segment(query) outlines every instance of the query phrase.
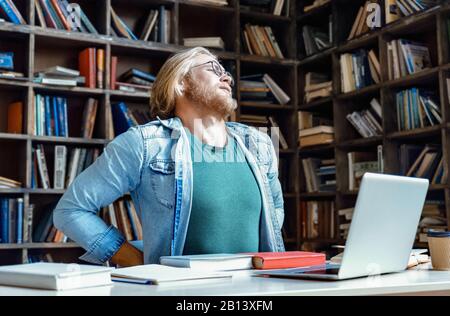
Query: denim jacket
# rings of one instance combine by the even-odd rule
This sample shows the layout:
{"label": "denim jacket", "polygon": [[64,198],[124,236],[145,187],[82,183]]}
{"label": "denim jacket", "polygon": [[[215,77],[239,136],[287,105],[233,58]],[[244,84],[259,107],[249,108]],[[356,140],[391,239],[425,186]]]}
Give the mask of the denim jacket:
{"label": "denim jacket", "polygon": [[[102,155],[73,181],[55,208],[53,218],[56,227],[87,251],[79,258],[92,263],[101,264],[110,259],[126,240],[114,226],[109,226],[96,214],[101,208],[110,204],[128,192],[130,193],[141,221],[143,230],[144,263],[159,263],[159,257],[165,255],[182,255],[192,206],[192,190],[193,186],[192,163],[188,137],[178,117],[163,120],[159,118],[144,125],[131,128],[108,144]],[[262,203],[262,212],[260,224],[260,251],[284,251],[281,229],[284,218],[283,197],[278,175],[277,160],[275,149],[269,136],[251,127],[236,122],[226,122],[227,131],[237,142],[242,149],[254,174],[261,193]]]}

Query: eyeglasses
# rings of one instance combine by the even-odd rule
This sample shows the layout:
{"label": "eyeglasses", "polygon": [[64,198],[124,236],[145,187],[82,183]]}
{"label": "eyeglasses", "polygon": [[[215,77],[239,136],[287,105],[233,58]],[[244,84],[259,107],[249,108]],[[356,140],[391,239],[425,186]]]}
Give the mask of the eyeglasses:
{"label": "eyeglasses", "polygon": [[231,74],[222,67],[219,62],[215,60],[212,60],[198,65],[192,66],[190,69],[201,66],[209,64],[211,64],[211,67],[214,73],[220,78],[224,75],[228,76],[230,79],[230,86],[233,87],[235,83],[233,78]]}

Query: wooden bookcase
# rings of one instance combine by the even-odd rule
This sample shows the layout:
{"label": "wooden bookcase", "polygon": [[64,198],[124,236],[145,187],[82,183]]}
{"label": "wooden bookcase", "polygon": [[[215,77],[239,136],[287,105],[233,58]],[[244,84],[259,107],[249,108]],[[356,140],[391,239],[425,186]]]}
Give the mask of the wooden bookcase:
{"label": "wooden bookcase", "polygon": [[[0,175],[20,181],[25,185],[20,189],[0,189],[0,197],[23,197],[25,206],[36,204],[35,223],[42,217],[45,205],[59,199],[65,190],[31,189],[32,146],[42,144],[50,149],[57,144],[102,148],[108,143],[106,117],[112,103],[120,101],[146,106],[149,97],[143,93],[132,93],[109,89],[110,65],[111,56],[119,56],[118,74],[133,66],[156,73],[170,54],[182,50],[182,37],[199,36],[221,36],[225,43],[226,51],[214,51],[223,62],[234,66],[236,78],[253,73],[269,73],[292,99],[287,105],[262,104],[240,101],[239,80],[233,92],[239,104],[236,114],[238,122],[241,114],[274,115],[289,145],[287,150],[280,149],[279,156],[287,166],[286,179],[281,179],[284,185],[285,220],[283,234],[287,249],[323,249],[330,245],[344,243],[338,238],[302,239],[300,201],[334,201],[336,210],[354,205],[358,191],[348,191],[347,153],[383,145],[385,173],[399,173],[398,152],[402,143],[441,143],[446,167],[449,168],[450,124],[449,102],[445,79],[450,77],[450,58],[446,19],[450,18],[450,5],[444,4],[438,9],[404,18],[351,40],[346,41],[358,8],[364,1],[333,0],[328,4],[304,14],[302,8],[313,1],[290,1],[289,16],[279,16],[240,9],[238,0],[229,0],[229,7],[218,7],[181,0],[115,0],[79,1],[100,35],[61,31],[37,26],[33,0],[14,1],[29,25],[0,24],[0,51],[15,51],[16,70],[23,72],[30,78],[40,68],[58,65],[77,68],[77,53],[87,47],[104,48],[106,53],[105,89],[51,87],[27,81],[0,80]],[[444,122],[439,126],[409,131],[396,132],[396,115],[392,108],[395,91],[413,85],[432,87],[438,91]],[[68,97],[73,105],[74,121],[68,138],[40,136],[32,136],[30,108],[36,93]],[[110,6],[129,24],[133,25],[161,3],[172,11],[170,44],[127,40],[110,36]],[[388,80],[386,42],[399,37],[418,38],[428,43],[433,58],[433,68],[401,79]],[[367,47],[376,49],[381,63],[382,81],[378,84],[345,94],[341,93],[339,55],[344,53]],[[28,254],[51,253],[56,260],[74,262],[85,251],[73,243],[26,243],[22,244],[0,244],[0,265],[26,262]],[[314,112],[334,121],[336,142],[332,144],[299,149],[298,144],[298,110]],[[246,23],[272,26],[286,59],[270,58],[246,54],[241,43],[241,30]],[[308,157],[335,158],[337,186],[336,192],[306,193],[305,180],[300,160]],[[374,96],[379,97],[383,112],[383,136],[364,139],[359,136],[345,118],[346,114],[360,107]],[[301,32],[301,26],[321,20],[327,23],[330,14],[333,22],[333,40],[332,47],[311,56],[305,56]],[[304,104],[304,78],[307,71],[326,71],[333,77],[333,96]],[[82,113],[77,108],[88,96],[100,100],[94,136],[91,140],[79,138],[80,128],[77,122]],[[7,104],[16,100],[24,102],[24,133],[19,135],[6,133]],[[450,184],[430,186],[429,196],[445,199],[448,223],[450,227]],[[335,211],[335,234],[338,235],[339,219]]]}

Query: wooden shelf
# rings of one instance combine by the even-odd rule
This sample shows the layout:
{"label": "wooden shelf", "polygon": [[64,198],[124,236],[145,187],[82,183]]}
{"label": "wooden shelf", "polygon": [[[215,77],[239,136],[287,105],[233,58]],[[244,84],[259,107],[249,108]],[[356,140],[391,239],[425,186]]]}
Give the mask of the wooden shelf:
{"label": "wooden shelf", "polygon": [[286,16],[279,16],[269,13],[251,11],[240,8],[240,14],[241,18],[251,18],[260,20],[264,22],[265,24],[266,22],[273,23],[289,23],[291,22],[291,18]]}
{"label": "wooden shelf", "polygon": [[315,16],[319,14],[323,14],[324,12],[331,11],[332,2],[330,0],[330,2],[312,9],[309,11],[305,13],[301,13],[297,18],[297,22],[300,23],[307,18],[309,18]]}
{"label": "wooden shelf", "polygon": [[442,125],[435,125],[437,126],[432,126],[423,128],[413,129],[414,130],[399,131],[391,133],[386,136],[389,139],[409,139],[419,137],[426,137],[435,135],[440,133],[442,128]]}
{"label": "wooden shelf", "polygon": [[71,137],[67,137],[45,136],[30,136],[30,138],[33,142],[46,143],[55,143],[71,145],[71,144],[84,145],[104,145],[109,142],[107,141],[109,140],[101,139],[90,139]]}
{"label": "wooden shelf", "polygon": [[270,58],[270,57],[255,55],[248,55],[242,54],[239,59],[243,62],[259,63],[264,64],[274,65],[285,66],[290,67],[288,66],[293,66],[297,63],[295,62],[297,61],[290,59]]}
{"label": "wooden shelf", "polygon": [[300,199],[314,200],[317,199],[330,199],[330,198],[334,199],[336,196],[336,192],[316,192],[312,193],[300,193]]}
{"label": "wooden shelf", "polygon": [[378,93],[382,86],[381,84],[375,84],[370,86],[362,88],[361,89],[345,93],[339,94],[337,95],[337,99],[342,100],[350,99]]}
{"label": "wooden shelf", "polygon": [[315,54],[306,56],[305,57],[300,59],[298,64],[300,65],[298,66],[304,66],[308,64],[314,63],[318,63],[324,59],[328,58],[336,51],[336,47],[333,47],[335,46],[322,50]]}
{"label": "wooden shelf", "polygon": [[256,102],[241,101],[240,104],[241,108],[250,108],[259,109],[278,110],[293,110],[295,106],[291,105],[271,104],[263,104]]}
{"label": "wooden shelf", "polygon": [[374,146],[382,143],[384,137],[380,136],[375,136],[373,137],[356,139],[352,140],[345,141],[337,143],[337,147],[341,148],[345,148],[347,149],[357,147],[363,147]]}
{"label": "wooden shelf", "polygon": [[24,249],[48,249],[69,248],[80,248],[80,246],[73,242],[69,242],[65,243],[33,243],[11,244],[0,244],[0,250],[5,250]]}
{"label": "wooden shelf", "polygon": [[328,105],[332,108],[328,109],[332,111],[333,99],[334,98],[330,96],[330,97],[321,98],[306,104],[299,105],[298,109],[302,111],[313,111],[317,109],[321,109]]}
{"label": "wooden shelf", "polygon": [[321,153],[330,151],[334,151],[335,145],[334,143],[330,143],[332,144],[318,145],[314,146],[302,147],[299,148],[299,152],[300,156],[307,156]]}

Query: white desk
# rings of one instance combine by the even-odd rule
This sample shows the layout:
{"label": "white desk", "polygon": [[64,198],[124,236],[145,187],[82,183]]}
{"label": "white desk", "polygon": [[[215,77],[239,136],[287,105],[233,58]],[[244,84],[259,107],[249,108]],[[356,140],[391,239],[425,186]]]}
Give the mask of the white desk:
{"label": "white desk", "polygon": [[110,286],[99,287],[66,291],[52,291],[14,287],[0,286],[0,296],[26,296],[30,295],[41,296],[125,296],[156,296],[160,295],[169,296],[250,296],[281,295],[285,296],[292,295],[369,295],[432,294],[436,293],[450,295],[450,271],[432,271],[423,266],[422,270],[409,270],[404,272],[373,277],[361,278],[343,281],[316,281],[293,279],[250,277],[246,272],[238,273],[229,279],[216,281],[205,284],[186,285],[182,287],[178,284],[174,283],[170,285],[141,285],[122,283],[115,283]]}

